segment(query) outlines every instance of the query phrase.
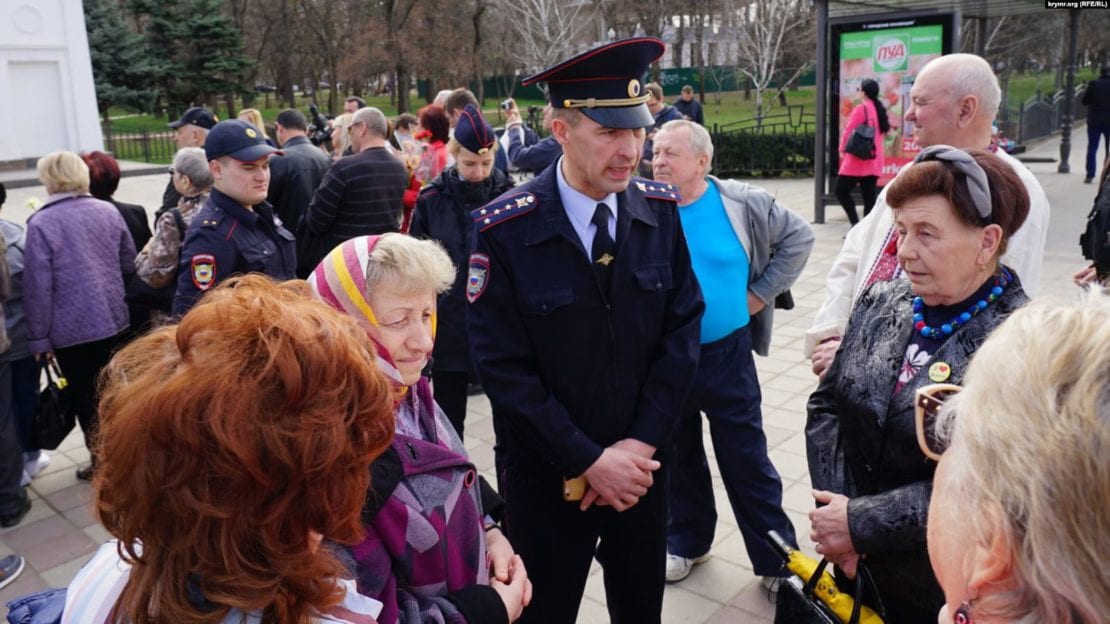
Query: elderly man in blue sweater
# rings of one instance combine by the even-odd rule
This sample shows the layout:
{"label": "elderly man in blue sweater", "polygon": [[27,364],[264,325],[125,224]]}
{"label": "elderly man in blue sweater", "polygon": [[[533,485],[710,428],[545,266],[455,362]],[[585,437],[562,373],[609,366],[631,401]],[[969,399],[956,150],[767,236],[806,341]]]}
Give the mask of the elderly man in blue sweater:
{"label": "elderly man in blue sweater", "polygon": [[754,570],[772,588],[782,563],[765,542],[766,531],[773,529],[789,541],[795,542],[793,526],[781,507],[782,483],[770,460],[762,425],[760,388],[752,351],[766,356],[770,341],[774,298],[792,285],[802,271],[814,243],[814,231],[802,217],[777,203],[767,191],[741,182],[719,179],[708,174],[714,148],[707,130],[693,121],[681,120],[664,123],[654,137],[653,162],[654,179],[674,184],[680,190],[679,216],[706,304],[701,330],[701,356],[695,384],[676,434],[670,486],[667,579],[672,583],[687,577],[692,567],[708,558],[716,520],[715,502],[701,432],[701,412],[707,416],[722,478]]}

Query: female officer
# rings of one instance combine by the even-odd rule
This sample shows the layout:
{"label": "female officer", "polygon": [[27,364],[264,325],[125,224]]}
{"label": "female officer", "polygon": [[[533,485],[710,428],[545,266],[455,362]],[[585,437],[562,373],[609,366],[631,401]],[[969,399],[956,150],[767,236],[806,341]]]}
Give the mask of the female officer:
{"label": "female officer", "polygon": [[[494,156],[498,143],[493,130],[473,104],[469,104],[460,112],[454,135],[447,148],[456,161],[421,191],[409,231],[412,236],[437,240],[445,247],[454,266],[463,266],[468,260],[472,223],[471,213],[514,186],[513,180],[494,166]],[[463,435],[471,361],[467,337],[465,292],[467,275],[459,270],[450,289],[437,297],[441,321],[433,355],[432,373],[435,400],[443,410],[461,439]]]}

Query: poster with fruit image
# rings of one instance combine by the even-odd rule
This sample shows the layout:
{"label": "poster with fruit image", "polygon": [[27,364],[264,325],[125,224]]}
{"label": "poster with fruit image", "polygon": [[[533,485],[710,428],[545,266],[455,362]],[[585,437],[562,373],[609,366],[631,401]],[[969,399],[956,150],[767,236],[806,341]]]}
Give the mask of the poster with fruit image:
{"label": "poster with fruit image", "polygon": [[884,168],[878,184],[884,185],[907,163],[911,161],[920,150],[913,137],[912,124],[905,121],[904,113],[909,107],[910,91],[914,78],[926,63],[942,54],[944,49],[944,26],[940,24],[886,28],[877,28],[839,33],[839,75],[838,128],[844,128],[853,109],[860,104],[864,96],[860,89],[861,81],[870,78],[880,85],[880,98],[887,111],[890,130],[884,137]]}

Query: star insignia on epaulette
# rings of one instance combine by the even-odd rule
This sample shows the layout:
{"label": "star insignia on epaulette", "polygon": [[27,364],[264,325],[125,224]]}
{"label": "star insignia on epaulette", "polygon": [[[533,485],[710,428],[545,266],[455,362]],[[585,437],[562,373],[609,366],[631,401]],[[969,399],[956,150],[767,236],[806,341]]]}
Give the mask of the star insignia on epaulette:
{"label": "star insignia on epaulette", "polygon": [[532,211],[538,203],[534,195],[530,193],[524,192],[502,198],[499,198],[496,203],[492,203],[471,213],[476,223],[480,224],[482,231],[500,223]]}
{"label": "star insignia on epaulette", "polygon": [[668,183],[648,180],[634,180],[635,186],[649,198],[676,202],[680,201],[680,196],[674,186]]}

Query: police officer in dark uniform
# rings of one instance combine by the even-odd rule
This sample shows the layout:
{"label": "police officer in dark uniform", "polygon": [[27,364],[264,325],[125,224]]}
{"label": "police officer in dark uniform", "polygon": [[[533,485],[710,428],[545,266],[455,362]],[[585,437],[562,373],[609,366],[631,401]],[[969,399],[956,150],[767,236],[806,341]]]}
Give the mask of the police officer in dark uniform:
{"label": "police officer in dark uniform", "polygon": [[535,178],[474,212],[476,238],[468,269],[469,329],[475,365],[492,404],[499,455],[499,474],[510,539],[528,567],[535,593],[520,622],[574,622],[592,559],[596,556],[603,566],[609,612],[613,622],[659,623],[662,605],[667,525],[665,450],[695,374],[703,303],[679,223],[674,187],[633,177],[644,141],[644,127],[652,124],[641,79],[649,64],[663,54],[663,42],[651,37],[617,41],[568,60],[523,81],[548,83],[555,112],[551,130],[564,149],[562,158]]}
{"label": "police officer in dark uniform", "polygon": [[263,273],[279,280],[294,279],[296,263],[294,236],[275,219],[273,208],[265,201],[270,180],[269,157],[283,154],[266,143],[265,136],[250,124],[239,120],[228,120],[218,123],[208,135],[204,148],[215,183],[208,200],[190,223],[182,248],[173,313],[179,316],[188,311],[200,295],[233,274]]}

